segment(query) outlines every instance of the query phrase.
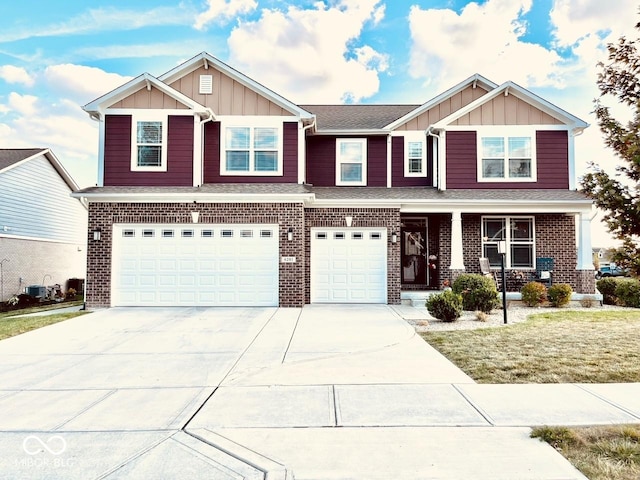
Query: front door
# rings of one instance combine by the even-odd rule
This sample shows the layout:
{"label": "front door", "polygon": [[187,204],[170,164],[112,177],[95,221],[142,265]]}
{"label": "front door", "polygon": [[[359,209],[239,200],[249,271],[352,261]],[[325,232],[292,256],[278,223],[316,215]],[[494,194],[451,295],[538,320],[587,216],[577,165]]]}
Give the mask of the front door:
{"label": "front door", "polygon": [[427,225],[425,220],[413,220],[403,222],[401,230],[401,259],[402,263],[401,276],[401,280],[403,284],[428,286],[429,282],[428,277]]}

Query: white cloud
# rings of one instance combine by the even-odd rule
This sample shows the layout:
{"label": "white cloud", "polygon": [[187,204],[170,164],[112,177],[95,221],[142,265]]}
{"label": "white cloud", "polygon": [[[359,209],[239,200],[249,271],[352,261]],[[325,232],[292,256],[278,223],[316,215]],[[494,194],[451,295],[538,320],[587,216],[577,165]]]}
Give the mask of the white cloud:
{"label": "white cloud", "polygon": [[259,4],[254,0],[207,0],[208,10],[198,15],[194,27],[197,29],[202,29],[208,24],[217,21],[226,21],[240,15],[249,13],[255,10]]}
{"label": "white cloud", "polygon": [[26,86],[32,86],[34,82],[33,78],[29,74],[24,68],[11,65],[2,65],[0,68],[0,78],[8,83],[15,84],[22,84]]}
{"label": "white cloud", "polygon": [[47,67],[44,72],[44,78],[48,85],[49,89],[61,94],[67,98],[72,98],[77,100],[81,103],[86,103],[120,86],[128,81],[131,77],[125,77],[118,74],[106,72],[98,68],[72,64],[60,64]]}
{"label": "white cloud", "polygon": [[291,6],[285,11],[264,9],[259,20],[240,24],[232,32],[228,40],[231,64],[278,92],[299,103],[357,101],[375,94],[379,88],[379,73],[387,68],[388,58],[367,45],[356,47],[352,44],[360,37],[363,27],[367,22],[380,20],[379,0],[345,0],[328,7],[322,2],[315,3],[314,8],[306,9]]}
{"label": "white cloud", "polygon": [[32,95],[22,95],[15,92],[11,92],[8,97],[7,111],[26,116],[35,115],[38,110],[37,104],[38,98]]}

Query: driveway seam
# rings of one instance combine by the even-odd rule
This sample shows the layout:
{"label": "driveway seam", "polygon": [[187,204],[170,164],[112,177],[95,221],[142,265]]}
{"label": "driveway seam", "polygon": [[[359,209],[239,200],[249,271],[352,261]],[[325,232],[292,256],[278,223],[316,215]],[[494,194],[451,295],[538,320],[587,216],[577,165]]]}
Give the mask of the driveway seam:
{"label": "driveway seam", "polygon": [[116,393],[119,390],[113,389],[106,393],[104,396],[88,405],[83,409],[70,418],[51,429],[55,431],[62,428],[65,425],[77,418],[81,415],[85,413],[89,410]]}
{"label": "driveway seam", "polygon": [[293,329],[283,356],[280,364],[284,364],[292,343],[294,337],[297,330],[298,326],[302,313],[302,309],[300,309]]}
{"label": "driveway seam", "polygon": [[640,418],[637,414],[621,405],[611,400],[600,394],[589,389],[587,385],[579,384],[572,384],[574,385],[587,393],[616,408],[635,418]]}
{"label": "driveway seam", "polygon": [[474,409],[492,426],[496,426],[495,420],[486,412],[482,408],[478,406],[455,384],[450,384],[467,402]]}

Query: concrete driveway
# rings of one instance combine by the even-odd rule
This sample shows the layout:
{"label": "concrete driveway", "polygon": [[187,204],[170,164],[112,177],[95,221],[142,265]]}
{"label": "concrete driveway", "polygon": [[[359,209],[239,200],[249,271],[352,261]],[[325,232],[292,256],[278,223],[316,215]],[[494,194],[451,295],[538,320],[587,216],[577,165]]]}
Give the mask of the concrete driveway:
{"label": "concrete driveway", "polygon": [[[526,417],[499,417],[494,399],[510,395],[504,391],[478,391],[473,381],[420,339],[402,318],[404,307],[312,305],[301,309],[249,308],[121,308],[99,311],[0,342],[0,478],[74,479],[163,478],[376,479],[585,479],[549,446],[529,438]],[[585,404],[584,416],[597,411],[603,423],[630,422],[640,419],[640,406],[618,407],[603,399],[606,392],[589,392],[577,386],[562,386],[576,389],[559,392],[562,399]],[[531,398],[537,392],[521,391],[512,400]],[[554,392],[543,393],[553,403]]]}

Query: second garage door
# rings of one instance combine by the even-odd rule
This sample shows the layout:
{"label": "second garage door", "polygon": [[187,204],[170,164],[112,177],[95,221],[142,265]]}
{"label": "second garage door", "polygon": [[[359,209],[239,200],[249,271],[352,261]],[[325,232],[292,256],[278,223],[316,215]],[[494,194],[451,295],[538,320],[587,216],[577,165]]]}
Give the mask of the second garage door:
{"label": "second garage door", "polygon": [[278,278],[278,225],[114,225],[113,235],[112,284],[112,306],[277,306],[279,285]]}
{"label": "second garage door", "polygon": [[328,229],[312,228],[310,246],[311,299],[311,303],[387,303],[387,240],[386,229]]}

